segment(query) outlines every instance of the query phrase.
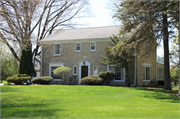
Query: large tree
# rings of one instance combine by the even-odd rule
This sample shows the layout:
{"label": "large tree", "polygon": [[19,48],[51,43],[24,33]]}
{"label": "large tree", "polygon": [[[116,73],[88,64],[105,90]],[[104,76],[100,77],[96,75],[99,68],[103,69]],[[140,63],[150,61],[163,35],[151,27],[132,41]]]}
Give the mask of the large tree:
{"label": "large tree", "polygon": [[56,29],[60,29],[65,26],[70,26],[74,25],[70,22],[73,18],[77,17],[81,17],[81,16],[77,14],[80,12],[87,1],[85,0],[1,0],[0,3],[0,37],[3,41],[9,48],[16,59],[17,61],[21,61],[17,53],[12,45],[14,43],[18,44],[18,46],[21,50],[28,48],[28,49],[33,47],[32,52],[34,56],[35,56],[41,53],[40,49],[39,51],[40,46],[39,41],[45,37],[49,34],[50,34]]}
{"label": "large tree", "polygon": [[130,68],[129,63],[131,62],[132,56],[135,54],[133,54],[128,52],[133,52],[133,48],[128,48],[128,50],[125,44],[126,44],[126,38],[125,36],[121,37],[115,36],[115,35],[112,37],[110,37],[112,42],[110,43],[111,47],[107,47],[107,46],[104,48],[106,53],[106,56],[102,56],[103,60],[101,63],[102,64],[106,66],[109,65],[116,64],[118,68],[119,67],[125,68],[126,72],[126,81],[127,79],[126,83],[128,83],[125,85],[130,86],[129,71],[129,66]]}
{"label": "large tree", "polygon": [[114,17],[118,18],[121,22],[123,27],[120,33],[122,35],[129,32],[132,32],[130,36],[127,40],[129,45],[127,46],[132,46],[135,48],[139,48],[141,43],[147,42],[150,40],[163,40],[164,52],[164,75],[165,79],[164,80],[165,82],[164,89],[168,89],[171,90],[170,76],[169,65],[169,49],[168,44],[170,37],[173,37],[173,30],[175,27],[178,28],[177,24],[178,20],[178,2],[176,1],[133,1],[125,0],[120,3],[120,4],[116,5],[118,9]]}

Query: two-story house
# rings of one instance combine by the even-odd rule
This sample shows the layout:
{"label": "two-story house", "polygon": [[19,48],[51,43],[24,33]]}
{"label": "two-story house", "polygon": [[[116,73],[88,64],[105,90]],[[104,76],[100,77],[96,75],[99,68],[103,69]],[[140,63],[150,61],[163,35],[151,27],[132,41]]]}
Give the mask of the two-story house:
{"label": "two-story house", "polygon": [[[110,70],[116,74],[115,78],[111,83],[111,85],[126,85],[126,76],[125,78],[126,73],[124,68],[120,68],[115,65],[105,66],[101,65],[102,57],[106,55],[104,48],[105,46],[109,46],[111,41],[110,36],[115,35],[119,33],[120,26],[110,26],[106,27],[83,28],[73,29],[60,30],[48,36],[41,41],[41,76],[49,76],[53,77],[54,81],[61,81],[60,77],[54,75],[53,72],[54,69],[60,66],[66,66],[72,68],[72,71],[69,77],[74,77],[78,84],[81,84],[80,79],[86,76],[94,75],[98,75],[98,73],[102,71],[106,71]],[[157,70],[156,56],[156,48],[154,51],[150,51],[148,55],[145,55],[141,57],[133,57],[130,68],[131,68],[130,73],[131,85],[135,85],[138,84],[139,86],[144,85],[148,85],[151,80],[156,80],[157,74],[156,68]],[[69,84],[69,80],[66,80],[66,83]]]}

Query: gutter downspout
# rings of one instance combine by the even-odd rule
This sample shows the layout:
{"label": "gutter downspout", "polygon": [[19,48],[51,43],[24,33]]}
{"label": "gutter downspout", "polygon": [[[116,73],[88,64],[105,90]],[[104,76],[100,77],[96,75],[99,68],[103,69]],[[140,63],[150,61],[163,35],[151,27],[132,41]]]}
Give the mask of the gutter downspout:
{"label": "gutter downspout", "polygon": [[155,82],[157,85],[157,63],[158,65],[157,58],[157,46],[156,48],[156,77]]}
{"label": "gutter downspout", "polygon": [[42,61],[43,57],[42,59],[43,55],[43,46],[41,44],[41,65],[40,72],[40,76],[42,76],[42,63],[43,59]]}
{"label": "gutter downspout", "polygon": [[135,49],[135,59],[134,72],[134,84],[130,86],[132,86],[132,87],[136,86],[136,57],[137,59],[136,54],[136,47]]}

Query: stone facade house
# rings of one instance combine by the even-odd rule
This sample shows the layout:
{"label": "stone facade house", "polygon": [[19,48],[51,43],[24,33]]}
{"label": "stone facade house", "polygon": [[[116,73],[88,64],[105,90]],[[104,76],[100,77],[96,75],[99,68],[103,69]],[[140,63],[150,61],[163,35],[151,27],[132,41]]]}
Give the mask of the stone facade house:
{"label": "stone facade house", "polygon": [[[41,41],[41,76],[49,76],[53,77],[54,81],[61,81],[60,77],[54,75],[53,72],[54,69],[60,66],[66,66],[72,68],[72,71],[68,77],[72,77],[70,82],[70,78],[64,83],[69,84],[73,82],[77,84],[81,84],[80,79],[86,76],[94,75],[98,75],[98,73],[102,71],[106,71],[110,70],[116,74],[115,78],[111,83],[111,85],[117,85],[126,86],[126,73],[124,68],[120,68],[115,65],[105,66],[101,65],[102,56],[106,56],[104,49],[105,46],[109,46],[111,41],[110,36],[115,35],[119,33],[120,26],[111,26],[107,27],[102,27],[86,28],[72,29],[60,30],[48,36]],[[149,51],[150,54],[139,57],[133,57],[131,62],[130,73],[131,85],[134,86],[138,85],[140,86],[149,84],[151,80],[157,81],[157,76],[162,75],[157,73],[156,52],[156,48],[154,51]],[[158,73],[162,73],[158,69]]]}

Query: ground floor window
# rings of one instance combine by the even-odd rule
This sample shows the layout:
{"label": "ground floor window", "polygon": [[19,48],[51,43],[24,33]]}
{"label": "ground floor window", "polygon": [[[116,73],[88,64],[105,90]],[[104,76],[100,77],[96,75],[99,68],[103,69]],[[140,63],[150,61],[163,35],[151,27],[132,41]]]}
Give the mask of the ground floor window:
{"label": "ground floor window", "polygon": [[73,66],[73,75],[77,75],[77,66]]}
{"label": "ground floor window", "polygon": [[117,81],[124,81],[125,79],[125,72],[124,68],[119,67],[115,66],[110,66],[109,70],[112,71],[115,75],[115,76],[114,80]]}
{"label": "ground floor window", "polygon": [[164,78],[164,68],[158,67],[157,70],[157,79],[163,80]]}
{"label": "ground floor window", "polygon": [[143,70],[143,80],[151,80],[151,67],[145,67],[144,65]]}
{"label": "ground floor window", "polygon": [[51,77],[54,79],[63,79],[61,77],[54,74],[53,71],[54,70],[59,67],[55,66],[52,66],[51,69]]}

